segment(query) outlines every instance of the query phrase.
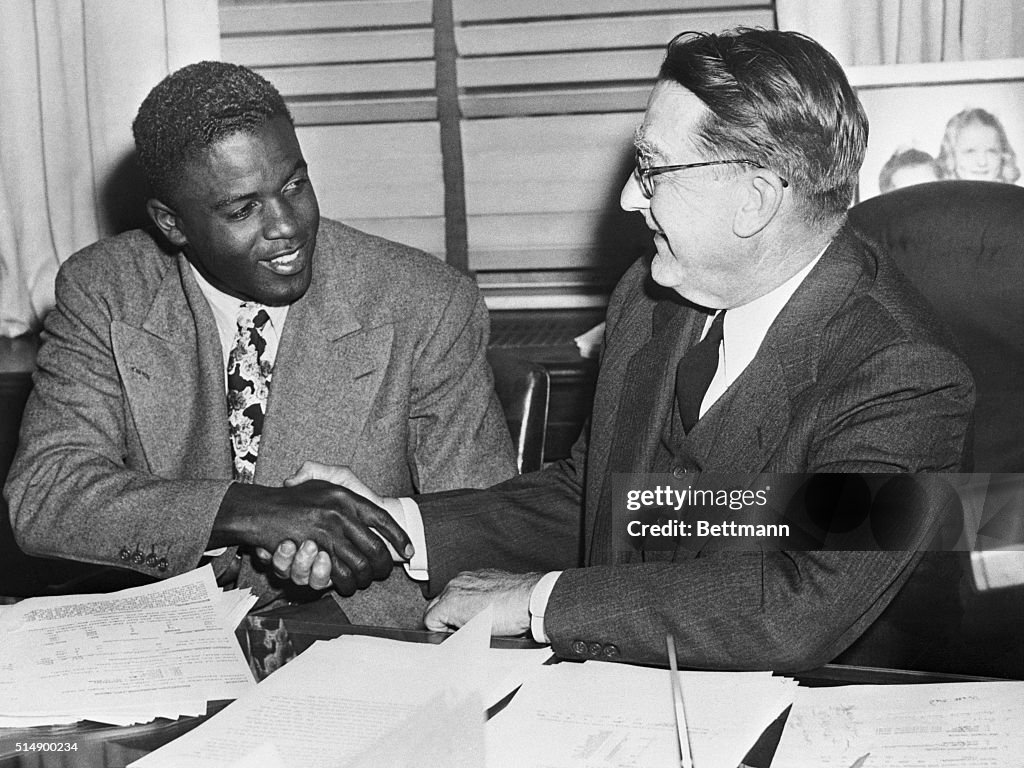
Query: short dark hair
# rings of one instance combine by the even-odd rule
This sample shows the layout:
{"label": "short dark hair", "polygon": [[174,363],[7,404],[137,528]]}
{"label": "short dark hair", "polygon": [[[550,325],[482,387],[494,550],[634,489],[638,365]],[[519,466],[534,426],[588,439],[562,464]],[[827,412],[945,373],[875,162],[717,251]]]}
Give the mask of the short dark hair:
{"label": "short dark hair", "polygon": [[868,123],[865,112],[837,60],[814,40],[798,33],[740,27],[717,34],[684,31],[670,42],[658,77],[677,83],[696,95],[709,110],[705,119],[697,128],[696,145],[720,158],[743,157],[754,160],[788,180],[797,198],[802,201],[809,220],[822,225],[842,216],[852,200],[867,143]]}
{"label": "short dark hair", "polygon": [[222,138],[237,132],[253,132],[271,118],[284,117],[292,123],[292,118],[282,97],[275,87],[263,77],[242,65],[213,61],[204,61],[184,67],[169,75],[153,88],[143,101],[132,126],[138,160],[156,196],[167,202],[172,200],[183,164]]}
{"label": "short dark hair", "polygon": [[894,190],[893,179],[896,172],[904,168],[922,166],[929,166],[935,173],[937,180],[944,178],[940,164],[928,153],[915,148],[897,150],[893,153],[883,166],[879,174],[879,192],[888,192]]}

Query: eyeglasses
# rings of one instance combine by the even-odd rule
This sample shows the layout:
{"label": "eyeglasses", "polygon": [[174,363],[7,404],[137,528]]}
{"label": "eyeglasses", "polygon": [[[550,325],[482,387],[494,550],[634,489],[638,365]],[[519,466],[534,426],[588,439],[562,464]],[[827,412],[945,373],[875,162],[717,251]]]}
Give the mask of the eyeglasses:
{"label": "eyeglasses", "polygon": [[[643,167],[639,151],[635,156],[635,165],[634,172],[638,178],[641,189],[646,198],[651,199],[654,193],[654,185],[651,177],[661,174],[693,168],[729,164],[745,164],[760,168],[765,168],[760,163],[747,159],[716,160],[685,164]],[[788,181],[784,178],[780,177],[783,186],[788,188]]]}

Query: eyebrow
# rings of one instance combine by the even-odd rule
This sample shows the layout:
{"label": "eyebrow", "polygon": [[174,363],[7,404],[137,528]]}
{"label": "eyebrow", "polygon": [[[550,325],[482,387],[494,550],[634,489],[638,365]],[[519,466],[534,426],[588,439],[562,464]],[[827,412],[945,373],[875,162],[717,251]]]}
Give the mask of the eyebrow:
{"label": "eyebrow", "polygon": [[[213,204],[213,208],[219,210],[244,201],[258,198],[259,194],[255,192],[249,192],[228,197],[217,201]],[[300,157],[299,159],[287,175],[287,178],[291,178],[296,172],[307,169],[308,165],[304,158]]]}
{"label": "eyebrow", "polygon": [[664,157],[664,153],[646,137],[645,129],[643,124],[637,126],[634,132],[633,142],[635,149],[646,155],[657,157]]}

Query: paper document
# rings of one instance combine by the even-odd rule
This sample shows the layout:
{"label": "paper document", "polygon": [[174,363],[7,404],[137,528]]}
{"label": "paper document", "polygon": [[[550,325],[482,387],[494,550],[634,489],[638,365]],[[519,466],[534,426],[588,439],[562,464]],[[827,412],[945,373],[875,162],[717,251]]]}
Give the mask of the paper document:
{"label": "paper document", "polygon": [[862,768],[1020,768],[1024,751],[1024,682],[998,682],[898,685],[873,685],[799,689],[772,765],[787,768],[848,768],[865,755]]}
{"label": "paper document", "polygon": [[[320,641],[265,679],[253,690],[192,731],[132,764],[140,768],[211,768],[229,765],[257,745],[271,745],[292,764],[312,768],[361,764],[390,765],[381,755],[386,744],[395,760],[406,754],[421,754],[459,744],[470,750],[483,743],[484,710],[533,674],[550,656],[550,650],[490,650],[490,615],[477,618],[439,646],[360,636],[344,636],[332,641]],[[459,765],[454,754],[447,764]],[[391,743],[392,735],[405,741]]]}
{"label": "paper document", "polygon": [[221,592],[209,565],[201,569],[156,583],[109,594],[35,598],[22,601],[0,615],[0,727],[22,727],[89,720],[125,725],[165,717],[205,714],[208,700],[234,699],[255,685],[233,633],[234,626],[255,601],[246,591]]}
{"label": "paper document", "polygon": [[[635,766],[670,766],[679,764],[669,672],[663,670],[608,663],[589,662],[548,666],[524,684],[509,705],[488,723],[487,742],[488,768],[625,768]],[[793,680],[776,677],[767,672],[681,672],[680,676],[693,763],[697,768],[736,768],[763,730],[790,704],[797,685]]]}
{"label": "paper document", "polygon": [[605,330],[605,323],[604,321],[573,339],[577,346],[582,358],[596,358],[600,356]]}

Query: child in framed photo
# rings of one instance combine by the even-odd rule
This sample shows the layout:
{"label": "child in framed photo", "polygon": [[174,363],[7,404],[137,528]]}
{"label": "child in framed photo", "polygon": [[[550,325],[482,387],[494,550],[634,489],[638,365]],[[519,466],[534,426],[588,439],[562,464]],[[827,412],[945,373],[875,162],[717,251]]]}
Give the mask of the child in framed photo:
{"label": "child in framed photo", "polygon": [[998,118],[989,111],[979,108],[969,108],[958,112],[948,121],[937,160],[942,169],[943,178],[994,181],[1014,184],[1021,174],[1017,164],[1016,154],[1009,142],[1006,131]]}

